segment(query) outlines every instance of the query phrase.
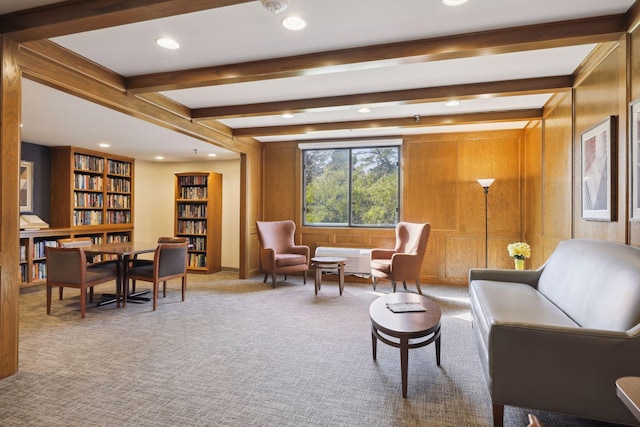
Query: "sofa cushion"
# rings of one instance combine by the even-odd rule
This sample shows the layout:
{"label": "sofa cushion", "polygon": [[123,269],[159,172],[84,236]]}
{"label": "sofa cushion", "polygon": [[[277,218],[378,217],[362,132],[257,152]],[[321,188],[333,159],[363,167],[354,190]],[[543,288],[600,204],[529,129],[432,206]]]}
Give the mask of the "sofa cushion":
{"label": "sofa cushion", "polygon": [[618,331],[625,331],[640,323],[640,250],[630,246],[598,240],[576,239],[561,242],[545,265],[537,285],[538,290],[582,327]]}
{"label": "sofa cushion", "polygon": [[[483,365],[485,369],[491,369],[489,362],[489,337],[491,328],[494,324],[523,325],[547,325],[577,327],[579,326],[532,286],[520,283],[483,280],[475,280],[470,283],[471,308],[474,315],[474,327],[480,350],[479,354],[483,360]],[[490,384],[494,373],[486,370],[485,374]]]}

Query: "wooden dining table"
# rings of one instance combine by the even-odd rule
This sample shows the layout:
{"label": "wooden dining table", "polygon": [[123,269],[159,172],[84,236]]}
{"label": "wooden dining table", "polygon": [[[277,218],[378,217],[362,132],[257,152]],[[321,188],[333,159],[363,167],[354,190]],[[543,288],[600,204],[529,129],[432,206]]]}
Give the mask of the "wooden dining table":
{"label": "wooden dining table", "polygon": [[83,249],[88,256],[107,255],[114,255],[117,257],[118,271],[118,278],[116,286],[116,295],[97,304],[100,306],[115,303],[119,309],[121,299],[123,303],[124,308],[127,300],[142,302],[147,301],[151,299],[141,296],[150,292],[148,289],[139,291],[131,294],[127,294],[127,298],[122,298],[124,292],[128,292],[127,275],[129,263],[133,256],[146,253],[153,253],[158,245],[158,242],[120,242],[116,243],[108,243],[94,244]]}

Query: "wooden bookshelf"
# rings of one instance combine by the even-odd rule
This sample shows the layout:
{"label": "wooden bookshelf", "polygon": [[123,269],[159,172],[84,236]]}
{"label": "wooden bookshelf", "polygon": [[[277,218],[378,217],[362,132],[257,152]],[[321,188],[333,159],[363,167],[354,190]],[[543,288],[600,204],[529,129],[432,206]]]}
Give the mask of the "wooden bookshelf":
{"label": "wooden bookshelf", "polygon": [[192,272],[211,273],[221,271],[222,192],[222,175],[214,172],[189,172],[187,173],[176,173],[175,188],[175,236],[188,238],[191,245],[189,252],[189,265],[188,270]]}
{"label": "wooden bookshelf", "polygon": [[51,211],[51,228],[68,228],[92,230],[95,226],[121,228],[126,225],[132,227],[133,223],[134,181],[134,159],[100,152],[72,147],[52,147]]}
{"label": "wooden bookshelf", "polygon": [[32,286],[44,283],[46,276],[46,262],[44,254],[46,246],[57,246],[57,241],[64,238],[91,237],[94,243],[104,243],[132,241],[132,228],[126,225],[121,227],[111,226],[107,228],[95,226],[92,231],[82,230],[75,228],[68,228],[29,230],[20,230],[20,279],[21,287],[25,287]]}

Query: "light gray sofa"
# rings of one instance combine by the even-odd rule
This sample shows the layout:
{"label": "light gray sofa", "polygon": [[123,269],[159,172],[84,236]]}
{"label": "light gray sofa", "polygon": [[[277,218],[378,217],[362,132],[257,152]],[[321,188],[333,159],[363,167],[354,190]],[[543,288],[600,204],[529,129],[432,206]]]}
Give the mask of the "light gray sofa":
{"label": "light gray sofa", "polygon": [[469,274],[470,295],[474,334],[492,401],[494,426],[503,426],[504,404],[632,425],[640,425],[616,395],[615,380],[623,376],[640,376],[640,250],[633,247],[604,241],[575,239],[561,242],[545,264],[538,270],[528,271],[472,269]]}

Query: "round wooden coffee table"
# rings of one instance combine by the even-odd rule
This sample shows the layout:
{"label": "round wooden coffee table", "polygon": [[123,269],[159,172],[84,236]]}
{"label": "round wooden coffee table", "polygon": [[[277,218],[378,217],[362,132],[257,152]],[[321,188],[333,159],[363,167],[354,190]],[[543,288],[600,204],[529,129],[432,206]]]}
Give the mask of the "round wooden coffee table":
{"label": "round wooden coffee table", "polygon": [[327,271],[338,271],[339,291],[340,295],[342,295],[344,284],[344,271],[347,260],[347,258],[342,257],[321,256],[310,258],[315,267],[315,294],[317,294],[321,287],[322,272]]}
{"label": "round wooden coffee table", "polygon": [[[409,349],[423,347],[435,341],[436,358],[437,366],[440,366],[440,330],[441,310],[439,306],[430,299],[421,295],[410,293],[394,293],[380,297],[371,304],[369,309],[372,326],[372,345],[373,359],[376,360],[377,346],[377,339],[391,346],[400,348],[402,384],[402,395],[405,399],[407,395],[408,355]],[[410,304],[404,307],[409,309],[424,308],[426,311],[394,312],[387,306],[390,304]]]}

